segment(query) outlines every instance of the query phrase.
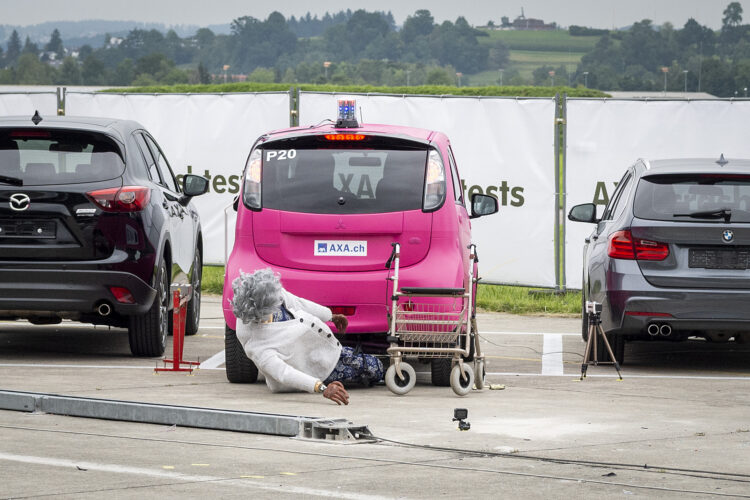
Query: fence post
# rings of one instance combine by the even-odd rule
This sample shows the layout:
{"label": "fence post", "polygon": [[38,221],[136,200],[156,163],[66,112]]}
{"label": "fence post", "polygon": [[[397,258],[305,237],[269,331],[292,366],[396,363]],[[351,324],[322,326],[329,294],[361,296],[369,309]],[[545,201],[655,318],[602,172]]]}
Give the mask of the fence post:
{"label": "fence post", "polygon": [[566,103],[567,95],[555,94],[555,145],[554,149],[555,159],[555,181],[556,185],[555,206],[555,262],[556,292],[564,292],[566,283],[565,268],[565,236],[566,220],[565,216],[566,198],[566,181],[565,177],[566,167]]}
{"label": "fence post", "polygon": [[65,116],[65,107],[66,91],[66,87],[57,87],[56,91],[57,103],[57,115],[61,116]]}
{"label": "fence post", "polygon": [[290,115],[290,127],[299,126],[299,91],[298,87],[291,87],[289,91]]}

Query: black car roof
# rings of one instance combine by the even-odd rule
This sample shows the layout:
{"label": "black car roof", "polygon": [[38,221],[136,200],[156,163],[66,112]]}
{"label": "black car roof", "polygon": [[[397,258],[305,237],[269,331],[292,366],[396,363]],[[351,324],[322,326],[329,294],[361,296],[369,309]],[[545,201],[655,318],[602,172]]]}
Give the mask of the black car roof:
{"label": "black car roof", "polygon": [[100,117],[90,117],[58,116],[54,115],[48,116],[41,115],[42,120],[38,125],[34,125],[30,116],[10,116],[0,118],[0,128],[12,127],[49,128],[99,132],[113,135],[124,142],[124,139],[131,131],[145,128],[137,122],[129,120],[123,120]]}

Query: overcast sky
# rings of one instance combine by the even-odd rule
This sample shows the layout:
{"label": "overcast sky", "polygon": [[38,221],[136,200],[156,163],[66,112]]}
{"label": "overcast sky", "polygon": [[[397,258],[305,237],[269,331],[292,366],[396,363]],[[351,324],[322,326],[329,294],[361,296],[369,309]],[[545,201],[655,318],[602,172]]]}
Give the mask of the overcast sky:
{"label": "overcast sky", "polygon": [[[646,18],[659,25],[667,21],[680,28],[691,16],[700,23],[716,29],[720,27],[723,11],[731,0],[472,0],[434,0],[430,1],[394,0],[363,1],[359,0],[337,1],[281,0],[271,1],[243,0],[0,0],[0,23],[24,26],[48,21],[101,19],[108,20],[130,20],[144,22],[160,22],[169,25],[204,25],[229,23],[232,19],[246,15],[264,20],[270,12],[277,10],[287,17],[303,15],[308,12],[320,15],[345,9],[390,10],[399,24],[418,9],[429,9],[438,22],[448,19],[453,21],[462,14],[472,25],[483,25],[490,19],[499,24],[501,16],[507,16],[512,20],[519,15],[523,6],[526,17],[538,18],[564,26],[573,24],[604,28],[621,27]],[[750,11],[746,11],[745,22],[750,21]]]}

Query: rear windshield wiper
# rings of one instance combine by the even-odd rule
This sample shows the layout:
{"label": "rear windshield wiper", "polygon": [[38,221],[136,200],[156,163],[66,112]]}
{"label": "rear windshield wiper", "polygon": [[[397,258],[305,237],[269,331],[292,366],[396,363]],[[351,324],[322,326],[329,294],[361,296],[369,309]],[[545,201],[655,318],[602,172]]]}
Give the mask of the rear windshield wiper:
{"label": "rear windshield wiper", "polygon": [[19,178],[1,175],[0,176],[0,182],[11,185],[19,186],[23,186],[23,180]]}
{"label": "rear windshield wiper", "polygon": [[732,210],[727,208],[720,208],[722,209],[702,211],[680,214],[673,214],[673,217],[687,217],[705,219],[716,219],[723,218],[726,223],[730,222]]}

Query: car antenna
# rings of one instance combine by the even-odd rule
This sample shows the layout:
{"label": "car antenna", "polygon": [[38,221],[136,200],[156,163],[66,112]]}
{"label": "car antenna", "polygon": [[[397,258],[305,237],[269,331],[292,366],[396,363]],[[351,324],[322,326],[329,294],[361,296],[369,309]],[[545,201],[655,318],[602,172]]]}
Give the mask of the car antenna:
{"label": "car antenna", "polygon": [[729,161],[725,159],[725,158],[722,152],[718,161],[715,162],[722,167],[726,165]]}
{"label": "car antenna", "polygon": [[39,110],[35,110],[35,113],[31,119],[32,122],[36,125],[37,125],[43,120],[38,111]]}

